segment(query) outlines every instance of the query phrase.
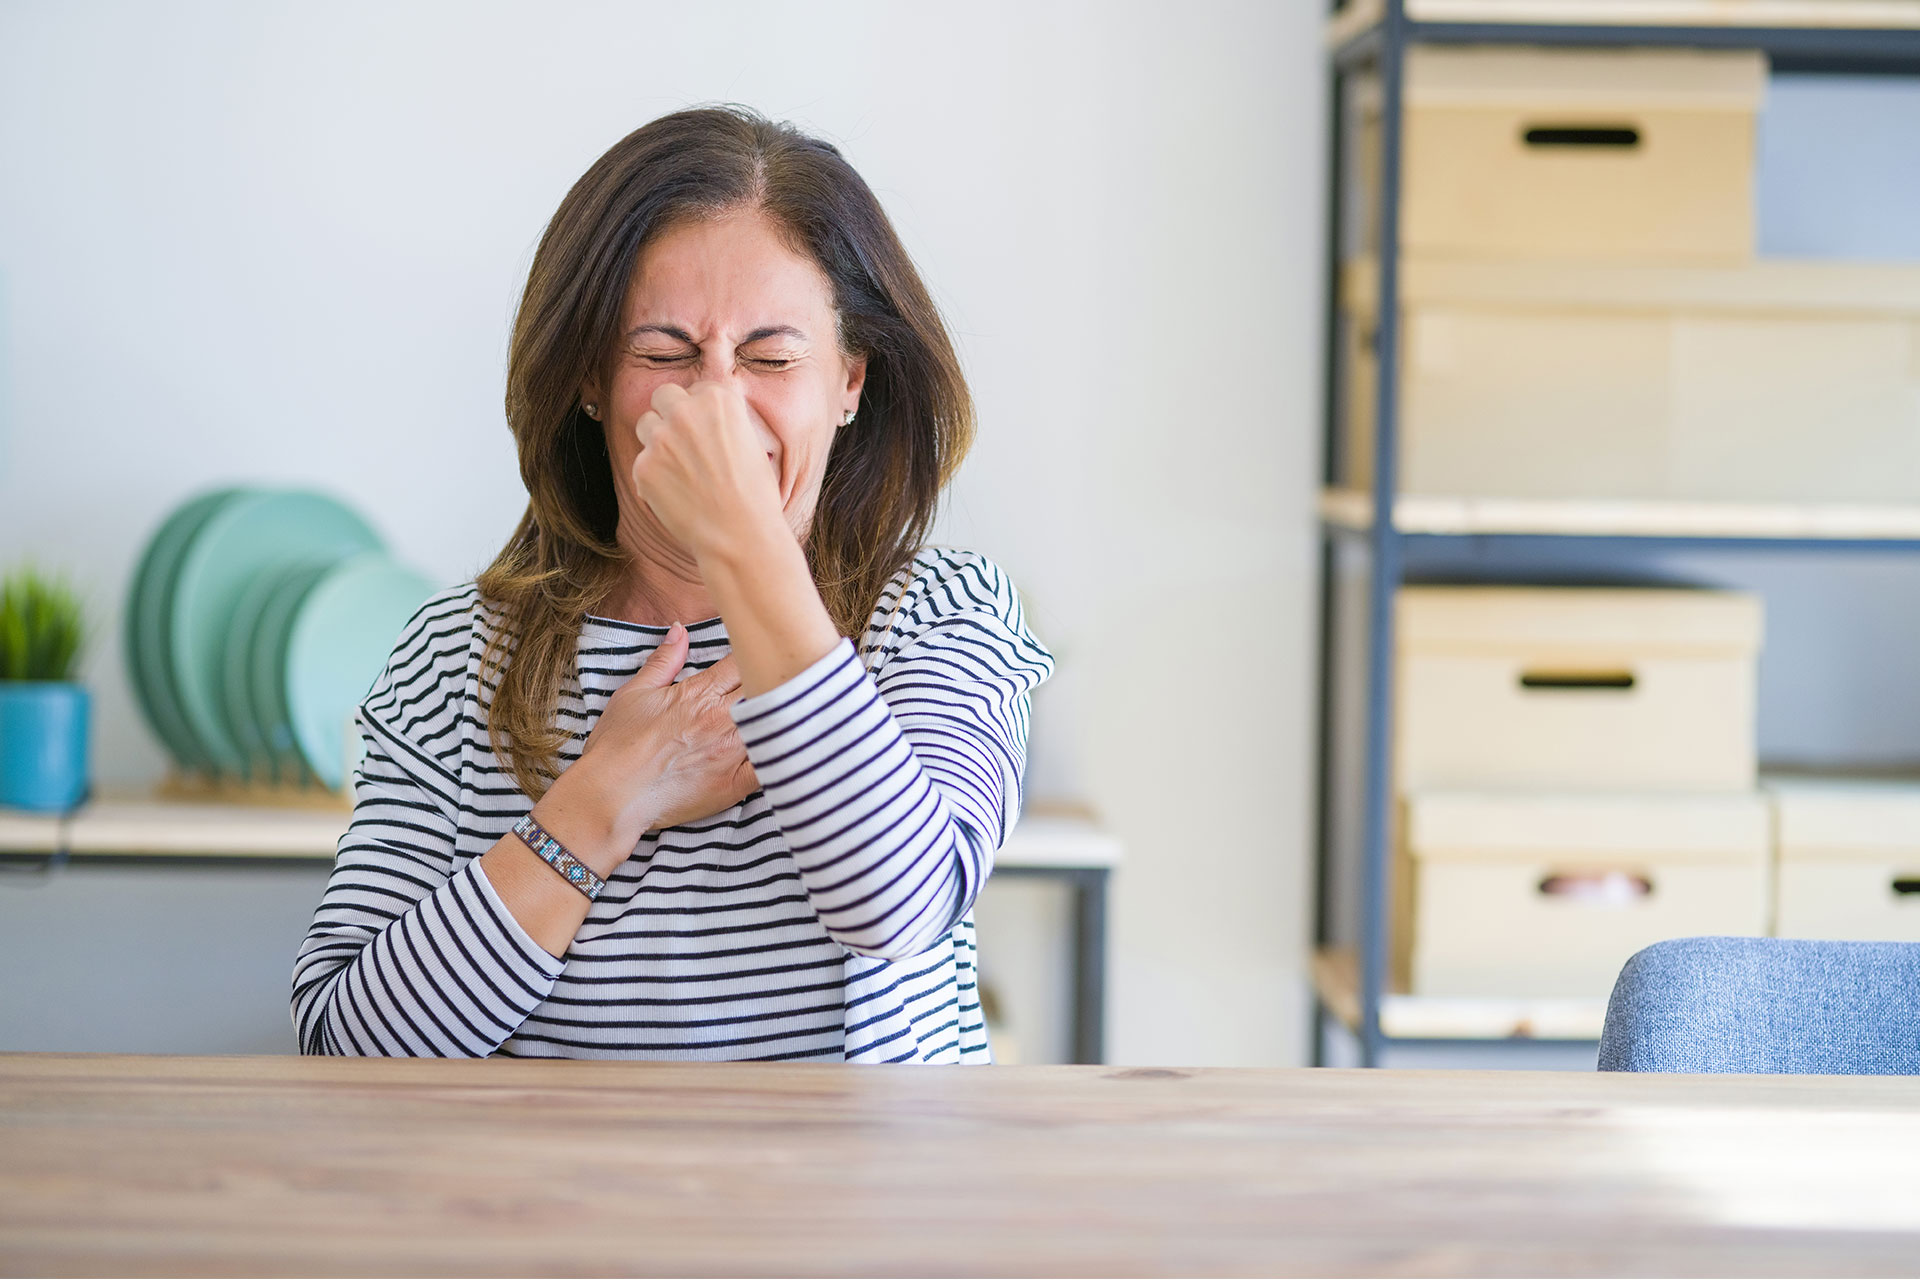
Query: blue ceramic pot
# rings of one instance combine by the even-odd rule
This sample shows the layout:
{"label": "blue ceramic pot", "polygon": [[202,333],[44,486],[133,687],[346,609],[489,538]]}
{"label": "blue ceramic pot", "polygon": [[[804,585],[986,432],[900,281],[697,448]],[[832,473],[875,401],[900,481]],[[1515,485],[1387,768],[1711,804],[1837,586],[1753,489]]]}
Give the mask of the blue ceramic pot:
{"label": "blue ceramic pot", "polygon": [[78,684],[29,681],[0,681],[0,805],[45,811],[65,811],[78,805],[87,793],[89,700],[85,689]]}

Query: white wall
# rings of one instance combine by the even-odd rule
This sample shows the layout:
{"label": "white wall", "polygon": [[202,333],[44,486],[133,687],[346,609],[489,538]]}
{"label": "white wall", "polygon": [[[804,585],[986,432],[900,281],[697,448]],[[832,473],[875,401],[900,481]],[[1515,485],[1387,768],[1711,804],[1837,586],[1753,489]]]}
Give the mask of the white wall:
{"label": "white wall", "polygon": [[0,20],[0,563],[30,552],[90,584],[102,627],[86,672],[98,700],[96,772],[109,783],[156,778],[163,758],[134,715],[118,652],[118,603],[141,542],[166,511],[195,489],[233,479],[301,482],[335,491],[374,514],[398,553],[451,582],[488,561],[523,502],[499,403],[509,315],[540,229],[571,181],[609,144],[650,117],[696,101],[739,100],[837,140],[881,195],[953,324],[982,411],[982,440],[954,493],[945,533],[1008,566],[1062,669],[1037,706],[1033,790],[1086,798],[1128,842],[1114,906],[1112,1049],[1118,1060],[1249,1064],[1297,1061],[1304,1052],[1311,620],[1310,494],[1315,471],[1323,91],[1316,0],[997,4],[95,3],[13,0]]}

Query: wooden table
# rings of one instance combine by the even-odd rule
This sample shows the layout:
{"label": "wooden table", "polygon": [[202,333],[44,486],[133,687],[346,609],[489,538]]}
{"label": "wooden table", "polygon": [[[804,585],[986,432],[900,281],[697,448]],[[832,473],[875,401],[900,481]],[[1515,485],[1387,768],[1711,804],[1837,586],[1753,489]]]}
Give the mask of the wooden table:
{"label": "wooden table", "polygon": [[1920,1269],[1920,1080],[1029,1067],[946,1068],[0,1055],[0,1270],[10,1274],[1628,1274],[1913,1274]]}

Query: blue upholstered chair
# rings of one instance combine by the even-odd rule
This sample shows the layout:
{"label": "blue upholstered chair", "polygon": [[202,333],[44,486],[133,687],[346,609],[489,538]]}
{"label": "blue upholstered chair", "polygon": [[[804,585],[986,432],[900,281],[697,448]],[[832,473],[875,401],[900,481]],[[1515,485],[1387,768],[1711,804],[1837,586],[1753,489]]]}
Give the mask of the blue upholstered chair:
{"label": "blue upholstered chair", "polygon": [[1809,941],[1745,937],[1696,937],[1660,942],[1629,959],[1611,992],[1599,1052],[1600,1070],[1711,1073],[1920,1074],[1920,943]]}

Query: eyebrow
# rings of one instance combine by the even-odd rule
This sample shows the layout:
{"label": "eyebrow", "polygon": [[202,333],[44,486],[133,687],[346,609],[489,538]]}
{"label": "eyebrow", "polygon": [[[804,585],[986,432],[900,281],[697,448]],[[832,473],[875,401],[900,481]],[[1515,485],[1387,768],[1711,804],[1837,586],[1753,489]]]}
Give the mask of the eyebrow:
{"label": "eyebrow", "polygon": [[[635,327],[625,335],[629,341],[648,334],[660,334],[691,345],[698,345],[686,331],[671,325],[648,324]],[[747,345],[767,338],[784,336],[807,342],[808,336],[802,331],[786,324],[755,329],[743,338],[739,345]]]}

